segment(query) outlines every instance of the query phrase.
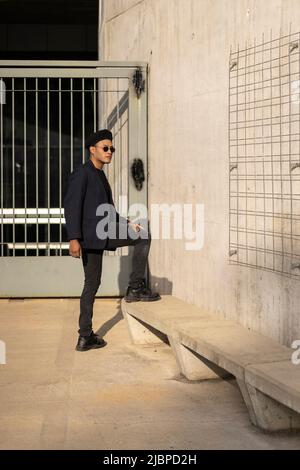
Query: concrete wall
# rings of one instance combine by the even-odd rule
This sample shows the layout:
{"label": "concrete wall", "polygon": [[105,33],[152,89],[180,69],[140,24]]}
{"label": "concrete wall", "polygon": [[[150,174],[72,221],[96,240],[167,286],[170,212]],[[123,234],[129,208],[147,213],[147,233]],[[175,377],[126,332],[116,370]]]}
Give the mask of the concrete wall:
{"label": "concrete wall", "polygon": [[140,60],[149,62],[149,203],[159,203],[192,202],[205,204],[205,244],[200,252],[184,251],[184,241],[153,241],[150,262],[153,279],[163,288],[172,285],[172,292],[175,296],[232,319],[253,330],[261,332],[286,344],[300,337],[300,282],[286,278],[278,274],[228,264],[228,65],[230,46],[235,50],[238,43],[242,46],[261,42],[263,32],[266,39],[279,37],[281,28],[283,34],[300,31],[300,4],[297,0],[103,0],[102,17],[103,21],[100,39],[100,58],[104,60]]}

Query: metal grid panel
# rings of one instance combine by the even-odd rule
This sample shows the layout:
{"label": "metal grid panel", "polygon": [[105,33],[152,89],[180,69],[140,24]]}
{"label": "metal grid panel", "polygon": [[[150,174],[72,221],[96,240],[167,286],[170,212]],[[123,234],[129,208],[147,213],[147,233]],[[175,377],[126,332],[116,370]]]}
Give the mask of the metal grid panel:
{"label": "metal grid panel", "polygon": [[[93,76],[81,77],[55,71],[55,76],[47,75],[42,70],[39,78],[36,70],[22,76],[22,69],[18,69],[18,75],[4,69],[2,73],[1,83],[5,85],[5,101],[0,106],[0,136],[1,202],[0,215],[1,225],[0,256],[47,256],[68,255],[68,247],[62,203],[70,171],[87,159],[84,143],[87,135],[103,125],[112,130],[117,151],[109,169],[109,178],[112,183],[115,202],[119,210],[119,196],[128,194],[128,91],[129,81],[123,71],[123,78],[97,78]],[[128,254],[125,249],[119,251],[118,255]]]}
{"label": "metal grid panel", "polygon": [[299,155],[300,117],[299,107],[300,99],[300,33],[291,34],[267,41],[262,37],[262,43],[230,52],[229,77],[229,249],[229,263],[269,270],[296,278],[300,278],[300,159]]}

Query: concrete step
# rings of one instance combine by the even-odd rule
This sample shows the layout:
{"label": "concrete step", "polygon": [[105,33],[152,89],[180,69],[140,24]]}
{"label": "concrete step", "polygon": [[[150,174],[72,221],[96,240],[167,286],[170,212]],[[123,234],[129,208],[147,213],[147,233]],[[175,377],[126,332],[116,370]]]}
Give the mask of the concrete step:
{"label": "concrete step", "polygon": [[191,380],[199,380],[220,377],[224,378],[230,374],[236,377],[249,411],[252,422],[264,429],[272,430],[300,428],[300,418],[298,414],[300,410],[300,369],[291,363],[291,358],[294,350],[260,334],[248,330],[235,322],[224,319],[169,295],[163,296],[161,301],[153,302],[141,302],[127,303],[122,300],[122,310],[128,326],[132,341],[136,344],[155,344],[162,341],[169,343],[175,355],[181,373]]}

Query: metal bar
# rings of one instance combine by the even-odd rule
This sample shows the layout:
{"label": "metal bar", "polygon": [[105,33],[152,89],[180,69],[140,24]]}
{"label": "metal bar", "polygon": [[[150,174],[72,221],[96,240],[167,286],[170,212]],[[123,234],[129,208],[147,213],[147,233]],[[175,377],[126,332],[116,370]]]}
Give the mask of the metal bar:
{"label": "metal bar", "polygon": [[47,214],[54,215],[63,215],[64,213],[64,209],[60,207],[56,208],[50,208],[49,212],[47,208],[14,208],[16,209],[10,208],[3,208],[3,209],[0,213],[0,215],[12,215],[14,214],[18,216],[19,215],[49,215]]}
{"label": "metal bar", "polygon": [[[277,218],[284,220],[300,220],[299,215],[297,219],[294,219],[294,215],[293,217],[290,215],[282,216],[280,212],[266,211],[267,212],[259,211],[256,213],[259,215],[264,215],[266,218],[269,217],[271,218],[275,216]],[[254,215],[256,211],[252,210],[244,210],[240,209],[238,213],[241,214],[247,214]],[[280,196],[277,198],[274,197],[274,199],[278,199],[280,202],[282,198]],[[236,214],[236,210],[234,208],[231,213]]]}
{"label": "metal bar", "polygon": [[[0,166],[0,170],[1,172],[0,177],[1,205],[1,212],[3,213],[4,198],[3,189],[4,178],[3,171],[3,166],[4,162],[3,157],[3,107],[4,103],[0,100],[0,160],[1,158]],[[3,246],[4,240],[4,230],[3,221],[1,217],[1,257],[2,257],[4,253],[3,251],[4,245]]]}
{"label": "metal bar", "polygon": [[[248,244],[246,245],[240,244],[238,245],[239,249],[243,249],[247,252],[248,251],[257,251],[264,254],[268,254],[273,255],[273,253],[278,256],[282,257],[282,251],[280,250],[276,250],[265,248],[256,247]],[[291,252],[287,252],[286,255],[291,258],[292,258],[292,254]],[[265,267],[267,266],[263,265],[259,267]],[[252,263],[246,263],[245,264],[249,265]],[[274,269],[272,268],[268,268],[272,270]],[[281,269],[280,272],[283,272]],[[279,238],[281,239],[281,235]],[[284,271],[287,272],[289,271]]]}
{"label": "metal bar", "polygon": [[[264,266],[266,267],[266,229],[266,199],[265,194],[266,196],[265,175],[265,163],[264,159],[262,164],[263,176],[263,192],[264,196],[263,201],[263,226],[264,238],[263,236],[264,242]],[[272,81],[271,82],[270,92],[271,94],[271,128],[270,130],[272,138],[271,139],[271,162],[272,160],[272,148],[273,136],[272,131],[273,133],[272,114]],[[273,207],[272,211],[274,214],[274,192],[272,187],[272,203]],[[272,77],[271,60],[269,70],[271,81]],[[264,134],[264,126],[262,121],[262,137]],[[273,186],[273,163],[272,165],[272,184]],[[275,266],[274,254],[273,256],[273,269]],[[274,220],[272,216],[273,230],[274,233]],[[264,54],[264,45],[261,53]],[[262,92],[263,99],[264,97],[264,89]],[[274,237],[273,239],[273,249],[274,247]],[[264,145],[263,147],[263,156],[264,154]],[[264,33],[263,35],[263,43],[264,41]],[[272,51],[269,52],[272,54]],[[262,73],[263,75],[263,68]],[[262,112],[263,114],[263,109]]]}
{"label": "metal bar", "polygon": [[[279,64],[274,66],[271,65],[271,61],[263,61],[265,62],[258,63],[243,68],[243,67],[238,70],[241,70],[253,67],[258,67],[258,70],[254,69],[255,70],[248,70],[247,72],[239,74],[240,77],[248,75],[250,73],[254,73],[260,71],[260,66],[263,65],[270,63],[270,69],[279,69],[280,65]],[[262,83],[265,81],[269,81],[267,78],[266,80],[262,80],[258,81],[257,80],[255,84],[254,83],[248,84],[249,87],[250,86],[258,84]],[[282,78],[289,78],[289,74],[284,74],[283,73]],[[246,85],[237,85],[238,89],[240,87],[245,87]],[[290,62],[291,64],[296,63],[297,63],[297,60],[295,60]],[[283,57],[289,58],[290,57],[290,53]],[[296,75],[298,73],[293,71],[292,75]],[[234,73],[230,72],[233,76],[234,78]],[[287,63],[282,65],[288,65],[288,60]],[[232,87],[233,90],[237,87]],[[279,61],[279,57],[278,59],[273,59]],[[278,80],[278,77],[274,78]],[[288,83],[288,79],[287,82],[285,83]]]}
{"label": "metal bar", "polygon": [[[289,77],[290,75],[289,82],[289,115],[291,115],[291,70],[290,53],[289,55]],[[291,154],[291,149],[292,145],[291,138],[291,123],[289,118],[289,166],[291,170],[292,165]],[[292,216],[293,212],[293,205],[292,190],[292,186],[291,171],[290,174],[290,182],[289,180],[290,186],[290,213]],[[293,257],[293,223],[291,223],[290,226],[290,249]],[[291,36],[291,24],[290,26],[290,38]],[[290,269],[292,269],[291,263],[290,265]]]}
{"label": "metal bar", "polygon": [[[120,125],[119,104],[119,96],[118,91],[116,95],[117,117],[117,122],[115,135],[115,139],[117,143],[118,148],[117,151],[114,155],[115,155],[115,157],[117,152],[118,157],[115,160],[115,200],[119,211],[120,191],[121,178],[120,165]],[[118,77],[116,80],[116,87],[118,90],[119,79]]]}
{"label": "metal bar", "polygon": [[[75,67],[82,68],[86,69],[87,67],[98,68],[102,68],[106,69],[113,68],[135,69],[137,67],[147,67],[147,62],[139,62],[133,61],[129,62],[115,61],[71,61],[52,61],[32,60],[29,65],[34,68],[41,67],[55,67],[70,68]],[[28,60],[0,60],[0,67],[28,67]]]}
{"label": "metal bar", "polygon": [[[73,94],[80,93],[86,93],[90,94],[92,92],[91,91],[88,87],[87,89],[73,90]],[[123,91],[124,93],[128,90],[115,90],[111,89],[113,90],[102,90],[104,94],[105,93],[110,93],[119,91]],[[57,93],[58,95],[59,91],[57,89],[49,87],[49,91],[52,93]],[[15,90],[15,94],[25,92],[24,88],[19,88]],[[26,92],[31,92],[35,91],[35,89],[27,88]],[[61,92],[68,92],[71,90],[67,89],[63,89],[62,87]],[[42,92],[47,92],[47,89],[44,89],[40,88],[39,91]],[[12,89],[8,88],[7,87],[6,91],[12,91]],[[67,78],[65,77],[55,77],[58,78]],[[96,80],[96,78],[93,79]]]}
{"label": "metal bar", "polygon": [[[255,233],[255,244],[256,248],[255,253],[255,262],[256,266],[258,264],[257,249],[258,245],[257,230],[257,218],[255,215],[254,219]],[[254,183],[255,213],[257,213],[257,183],[256,178],[257,170],[256,163],[255,161],[254,165],[255,176]],[[255,64],[256,54],[255,56],[256,49],[254,48],[254,62]],[[256,129],[253,130],[255,139],[257,138],[256,133]],[[254,110],[254,122],[256,118],[256,110]],[[256,83],[256,76],[254,73],[254,83]],[[256,160],[256,150],[254,147],[255,160]],[[254,40],[254,46],[255,48],[256,44],[256,37]],[[255,86],[254,88],[254,101],[256,96],[255,93]],[[263,76],[263,71],[262,73],[262,78]],[[249,193],[248,196],[246,197],[249,197]]]}
{"label": "metal bar", "polygon": [[[50,95],[49,91],[47,91],[47,202],[48,212],[50,212],[50,208],[51,204],[50,199],[50,131],[51,133],[50,124]],[[48,223],[47,232],[47,237],[48,245],[50,242],[50,223]],[[49,78],[47,78],[47,90],[50,90],[49,89]],[[48,248],[48,252],[47,255],[50,256],[50,252]]]}
{"label": "metal bar", "polygon": [[131,78],[132,72],[127,68],[111,68],[110,70],[98,68],[99,69],[77,68],[70,69],[48,68],[35,69],[27,68],[2,68],[1,73],[2,77],[30,77],[67,78],[73,77],[74,78],[83,78],[81,77],[90,78],[118,78],[116,77],[125,78]]}
{"label": "metal bar", "polygon": [[[238,263],[237,261],[232,260],[231,263],[234,264],[249,268],[255,269],[259,268],[263,269],[268,272],[274,272],[274,270],[273,269],[261,266],[256,266],[242,262]],[[276,269],[275,272],[281,274],[281,276],[283,276],[294,279],[299,279],[299,274],[291,274],[288,272],[282,272]]]}
{"label": "metal bar", "polygon": [[[60,245],[59,243],[49,243],[51,244],[45,243],[40,243],[28,242],[27,245],[27,249],[31,249],[30,250],[34,249],[38,247],[40,249],[48,249],[46,248],[55,249],[59,249],[61,245],[61,249],[68,249],[68,243],[63,243]],[[15,249],[25,250],[25,243],[16,243],[15,245]],[[9,249],[12,249],[12,245],[13,244],[9,243],[7,245]]]}
{"label": "metal bar", "polygon": [[[279,46],[275,46],[274,49],[276,49],[279,47],[284,47],[284,46],[289,44],[289,41],[285,43],[284,42],[280,44],[280,40],[281,39],[291,38],[290,37],[289,33],[288,35],[282,36],[280,35],[280,39],[273,39],[270,40],[270,41],[263,43],[266,45],[276,42],[279,42]],[[240,51],[241,52],[251,51],[254,47],[249,46],[248,48]],[[293,36],[297,37],[297,33],[294,33]],[[269,49],[265,49],[265,51],[269,51]],[[258,47],[262,46],[262,44],[258,46]]]}
{"label": "metal bar", "polygon": [[[270,102],[269,104],[270,98],[265,98],[264,100],[254,101],[248,101],[248,104],[254,104],[256,109],[263,108],[268,108],[270,104]],[[260,88],[255,88],[236,93],[239,95],[244,95],[244,93],[249,92],[259,91],[266,87],[258,87]],[[285,94],[281,96],[282,100],[282,103],[288,103],[289,99],[289,94]],[[275,97],[274,96],[273,101],[278,100],[278,106],[279,104],[279,97]],[[232,104],[231,107],[234,108],[239,105],[235,104]],[[279,87],[279,85],[273,85],[272,84],[273,88]],[[239,108],[239,111],[243,110],[243,107]],[[288,82],[285,83],[281,85],[288,85]],[[265,104],[258,104],[259,102],[261,103],[268,102]],[[234,113],[235,110],[230,111]],[[286,100],[282,99],[286,97]],[[242,102],[241,106],[243,106]],[[250,109],[254,109],[252,108],[250,107]],[[298,115],[298,114],[299,113],[295,114]],[[274,105],[276,104],[275,102]]]}
{"label": "metal bar", "polygon": [[[247,180],[251,182],[252,181],[266,181],[275,182],[277,181],[290,182],[290,175],[284,174],[285,178],[275,175],[273,179],[271,175],[267,175],[264,179],[263,175],[259,175],[260,177],[255,179],[254,175],[248,175],[252,177],[251,178],[243,176],[244,177],[240,177],[240,181],[245,181]],[[242,194],[246,193],[246,192],[240,189],[239,193]],[[295,181],[300,181],[300,177],[296,178],[295,177]],[[247,193],[252,194],[254,193],[248,189]],[[277,191],[277,193],[275,190],[274,194],[280,194],[281,196],[281,193]],[[237,181],[237,179],[232,177],[232,181]],[[265,193],[261,192],[257,194],[263,194]],[[280,161],[276,162],[280,164]],[[283,193],[282,198],[284,195]],[[288,195],[290,194],[289,192]]]}
{"label": "metal bar", "polygon": [[[254,157],[253,155],[247,155],[247,157],[243,156],[239,158],[240,163],[245,162],[255,162]],[[292,158],[293,157],[297,157],[299,158],[299,154],[298,152],[296,153],[291,153]],[[268,157],[270,160],[271,156],[270,155],[266,155],[264,158],[264,160],[267,164],[268,160],[267,161]],[[230,159],[231,162],[235,162],[236,160],[237,159],[233,156],[231,156]],[[297,168],[299,165],[299,161],[297,161],[297,158],[293,159],[294,162],[297,162]],[[283,153],[282,156],[283,157],[289,157],[289,154],[287,154]],[[280,162],[280,159],[276,160],[274,158],[273,163]],[[274,157],[280,157],[280,155],[276,154],[274,154]],[[286,159],[283,158],[282,160],[284,161],[288,161],[288,158]],[[258,158],[262,158],[262,156],[258,156]],[[298,142],[300,141],[295,141]],[[270,144],[272,143],[271,141]]]}
{"label": "metal bar", "polygon": [[[239,222],[239,208],[240,210],[239,192],[237,195],[237,211],[236,224],[238,228]],[[239,167],[237,164],[237,191],[239,187]],[[237,251],[237,258],[238,262],[240,258],[240,253],[238,249]],[[238,231],[236,235],[237,239],[237,243],[239,244],[239,233]],[[236,98],[238,104],[239,101],[239,97],[237,91],[236,93]],[[238,84],[239,76],[239,71],[238,69],[237,78],[237,82]],[[238,48],[238,64],[239,62],[239,46]],[[238,107],[236,111],[236,114],[238,118]],[[236,127],[236,136],[238,135],[238,131]],[[238,157],[238,155],[235,156]]]}
{"label": "metal bar", "polygon": [[[253,126],[241,126],[241,128],[242,128],[246,127],[246,129],[254,129],[260,127],[261,127],[262,124],[267,125],[269,124],[267,123],[262,121],[265,121],[272,119],[270,118],[266,118],[264,119],[256,119],[256,122],[258,123],[262,120],[261,124],[255,124],[251,125]],[[299,119],[292,119],[289,121],[289,119],[286,120],[286,121],[283,118],[282,121],[284,124],[285,122],[291,122],[291,124],[295,122],[299,123],[300,122]],[[300,136],[300,132],[293,132],[292,135],[295,135]],[[273,119],[277,119],[280,117],[275,115]],[[290,116],[286,115],[284,116],[282,116],[282,118],[286,117],[287,118]],[[231,126],[230,128],[230,131],[234,130]],[[239,121],[238,124],[242,124],[242,121]],[[249,120],[248,122],[253,122],[253,120]],[[289,133],[285,134],[283,134],[289,136]],[[233,140],[240,140],[238,139],[230,139]],[[255,108],[256,110],[258,109],[256,108]],[[293,116],[293,114],[290,115]],[[232,125],[232,123],[229,124]],[[270,105],[271,107],[271,102]]]}
{"label": "metal bar", "polygon": [[[298,75],[299,73],[298,79],[298,83],[300,83],[299,78],[300,80],[300,47],[298,47]],[[298,95],[297,106],[299,110],[300,104],[300,88],[298,88]],[[298,143],[298,163],[300,166],[300,140]],[[294,186],[292,183],[292,190],[291,197],[295,199],[294,190]],[[298,120],[298,125],[299,135],[300,133],[300,117]],[[300,45],[300,31],[298,34],[298,41]],[[298,253],[293,253],[293,258],[297,257]],[[294,212],[293,211],[292,216],[295,220],[296,218]],[[293,221],[290,223],[293,224]]]}
{"label": "metal bar", "polygon": [[[256,108],[261,108],[261,109],[265,108],[269,108],[270,105],[268,104],[269,105],[260,106],[256,106]],[[299,113],[293,113],[292,116],[299,116]],[[236,112],[236,110],[232,110],[231,112],[230,110],[230,113],[235,114]],[[239,111],[241,111],[244,109],[239,109]],[[254,109],[250,107],[249,109]],[[275,107],[275,103],[273,103],[274,105]],[[273,98],[276,99],[278,98]],[[278,104],[279,106],[279,103]]]}
{"label": "metal bar", "polygon": [[70,158],[71,160],[70,165],[71,173],[73,170],[74,163],[73,148],[73,78],[70,78]]}
{"label": "metal bar", "polygon": [[[85,96],[83,92],[82,94],[82,163],[84,163],[85,159]],[[82,78],[82,89],[84,89],[84,78]]]}
{"label": "metal bar", "polygon": [[[298,81],[300,77],[300,46],[298,49]],[[299,110],[300,102],[300,87],[298,90],[298,108]],[[300,134],[300,113],[298,113],[298,122],[299,136]],[[300,149],[299,147],[298,157],[298,161],[300,164]],[[298,34],[298,41],[300,41],[300,31]],[[298,145],[300,146],[300,141]],[[300,45],[300,42],[299,43]]]}
{"label": "metal bar", "polygon": [[[230,259],[230,253],[232,241],[231,233],[230,213],[231,215],[231,205],[232,197],[231,199],[232,191],[231,179],[230,170],[230,136],[231,138],[230,129],[230,124],[231,126],[230,117],[230,112],[231,93],[230,95],[231,87],[231,80],[230,67],[229,65],[228,72],[228,81],[229,85],[228,90],[228,151],[229,169],[228,174],[229,188],[228,209],[229,216],[228,220],[229,228],[228,226],[229,240],[228,251],[229,257]],[[231,63],[232,47],[230,44],[229,64]]]}
{"label": "metal bar", "polygon": [[[24,199],[25,213],[26,215],[27,209],[27,110],[26,89],[26,78],[24,78],[24,90],[25,88],[24,97],[24,129],[24,182]],[[25,256],[27,256],[27,245],[26,247],[27,241],[27,218],[26,216],[25,223],[24,231],[25,247]]]}
{"label": "metal bar", "polygon": [[[258,229],[256,230],[252,229],[248,229],[248,232],[252,234],[256,234],[257,235],[266,233],[270,236],[273,236],[280,239],[280,241],[282,237],[282,233],[277,231],[273,232],[273,230],[268,230],[264,231],[263,229]],[[233,227],[241,233],[246,233],[246,229],[235,227]],[[288,234],[284,234],[283,237],[289,240],[290,239],[290,235]],[[294,238],[297,239],[295,240],[300,241],[300,235]]]}
{"label": "metal bar", "polygon": [[[248,138],[243,137],[245,138],[233,139],[231,139],[236,141],[237,140],[242,142],[239,144],[232,144],[231,147],[237,146],[252,145],[250,146],[259,145],[263,142],[245,142],[247,141],[255,139],[255,138],[246,137]],[[273,139],[278,138],[280,143],[281,140],[282,142],[282,137],[287,137],[286,142],[294,141],[298,141],[298,139],[290,139],[291,135],[289,133],[285,134],[281,133],[283,134],[279,134],[272,137],[275,138]],[[300,135],[297,133],[293,133],[292,135],[296,137]],[[247,127],[243,127],[243,130],[247,129]],[[263,140],[262,136],[261,139]],[[254,108],[253,108],[254,110],[256,109]],[[281,124],[283,124],[282,121]]]}
{"label": "metal bar", "polygon": [[94,133],[97,129],[96,114],[97,111],[96,108],[96,78],[94,78],[93,83],[93,127]]}
{"label": "metal bar", "polygon": [[[63,207],[62,206],[62,156],[61,152],[62,148],[62,138],[61,140],[62,134],[62,103],[61,82],[61,78],[59,78],[59,208]],[[62,254],[61,244],[62,242],[62,224],[61,219],[60,217],[59,228],[59,245],[60,243],[59,253],[60,257]]]}
{"label": "metal bar", "polygon": [[[14,92],[13,90],[12,93],[12,200],[13,212],[15,209],[15,101]],[[13,234],[12,232],[13,240],[13,256],[15,256],[15,251],[14,247],[15,241],[15,225],[14,221],[15,217],[13,219],[13,228],[12,226]],[[12,89],[14,90],[14,78],[12,78]]]}
{"label": "metal bar", "polygon": [[[119,182],[118,187],[119,191],[118,198],[118,203],[119,205],[121,200],[119,196],[123,196],[122,189],[122,131],[121,126],[120,105],[120,92],[118,91],[117,93],[117,111],[118,133],[118,164],[119,168],[118,170]],[[117,91],[118,89],[119,90],[120,83],[120,79],[118,77],[117,82]],[[119,209],[120,211],[120,207],[118,205]]]}
{"label": "metal bar", "polygon": [[[282,105],[282,94],[281,73],[281,67],[279,70],[279,82],[280,104],[280,120],[279,124],[280,132],[280,155],[282,152],[282,142],[281,138],[282,134],[282,121],[281,117],[282,109],[281,103]],[[281,249],[283,255],[284,253],[283,232],[283,225],[281,222],[281,236],[282,234],[281,243]],[[281,49],[280,45],[281,41],[281,37],[280,37],[279,42],[279,62],[281,65]],[[282,177],[280,183],[280,190],[281,196],[283,191]],[[282,260],[281,271],[284,271],[284,258],[282,255]],[[282,161],[280,158],[280,177],[282,174]],[[283,211],[283,202],[281,197],[281,214]],[[280,32],[280,36],[281,36],[281,30]]]}
{"label": "metal bar", "polygon": [[[245,165],[245,169],[246,189],[246,195],[245,200],[246,208],[246,212],[248,212],[248,196],[247,191],[248,193],[247,169],[247,165]],[[246,245],[248,245],[248,218],[246,214]],[[247,90],[245,93],[245,118],[247,121]],[[245,141],[246,143],[247,137],[247,133],[246,129],[244,129]],[[247,147],[245,144],[244,148],[245,156],[247,156]],[[246,251],[246,261],[248,264],[248,251]],[[245,64],[247,63],[247,59],[248,57],[246,53],[245,60]],[[247,75],[245,78],[245,83],[247,83]]]}
{"label": "metal bar", "polygon": [[[38,78],[36,78],[35,81],[36,90],[35,97],[35,135],[36,139],[35,143],[36,149],[35,161],[36,165],[36,182],[35,180],[36,188],[36,210],[38,210],[39,200],[39,160],[38,162],[39,156],[39,140],[38,129],[39,131],[38,122],[39,122],[38,115],[39,111],[38,100]],[[36,256],[39,256],[39,250],[38,246],[39,238],[39,231],[37,223],[36,226],[36,239],[37,243],[36,252]]]}
{"label": "metal bar", "polygon": [[[290,121],[293,122],[299,122],[299,119],[300,113],[291,113],[291,116],[298,116],[298,119],[292,120]],[[268,118],[267,117],[263,118],[258,118],[257,117],[256,122],[263,121],[269,121],[272,118]],[[240,124],[244,124],[244,121],[238,121],[235,123],[236,122],[232,123],[230,121],[230,125]],[[284,122],[284,120],[283,118],[287,118],[287,122],[290,116],[288,114],[286,115],[284,114],[281,116]],[[258,125],[253,124],[255,125],[245,126],[250,128],[254,127],[258,127],[262,125],[260,124],[256,124]],[[273,115],[273,120],[279,119],[281,117],[279,115],[275,115],[274,117]],[[237,110],[233,110],[235,111],[230,111],[230,113],[235,114]],[[254,120],[249,120],[246,122],[250,123],[255,121]],[[267,107],[271,106],[272,103],[270,102],[269,106],[265,106]],[[300,132],[297,134],[300,135]],[[268,122],[267,123],[264,124],[268,124]],[[229,129],[232,130],[232,128]]]}
{"label": "metal bar", "polygon": [[[114,201],[116,201],[117,187],[117,172],[116,168],[117,164],[117,160],[114,155],[112,160],[112,164],[108,165],[106,165],[110,167],[110,172],[111,182],[113,186],[113,197]],[[116,139],[117,127],[116,125],[110,128],[113,134],[113,138]],[[111,94],[111,106],[109,107],[113,107],[115,97],[113,91]],[[113,85],[113,83],[110,84]]]}
{"label": "metal bar", "polygon": [[27,219],[27,225],[40,224],[55,225],[59,225],[61,220],[64,222],[65,221],[60,218],[53,218],[49,217],[39,218],[30,217],[26,218],[27,217],[20,218],[22,217],[12,218],[4,218],[3,220],[3,224],[10,225],[14,224],[24,225]]}
{"label": "metal bar", "polygon": [[[108,104],[109,94],[105,96],[105,126],[104,126],[106,129],[109,128],[108,123]],[[110,182],[110,178],[111,170],[110,165],[106,165],[105,170],[108,181]],[[107,84],[108,81],[105,77],[105,83]]]}

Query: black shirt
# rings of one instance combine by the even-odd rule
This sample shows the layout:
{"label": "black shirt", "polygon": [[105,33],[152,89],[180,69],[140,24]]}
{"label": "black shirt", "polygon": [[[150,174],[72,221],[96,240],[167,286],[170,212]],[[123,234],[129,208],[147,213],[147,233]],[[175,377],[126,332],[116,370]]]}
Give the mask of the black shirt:
{"label": "black shirt", "polygon": [[97,169],[97,172],[99,176],[101,182],[104,188],[107,195],[107,198],[110,203],[111,197],[111,193],[110,186],[107,179],[105,174],[103,170],[101,169]]}
{"label": "black shirt", "polygon": [[[107,195],[108,202],[111,203],[112,199],[111,190],[109,183],[105,174],[103,170],[96,168],[98,174],[101,182],[104,188]],[[125,223],[129,223],[129,219],[122,217],[120,217],[118,213],[116,213],[117,217],[117,222]]]}

